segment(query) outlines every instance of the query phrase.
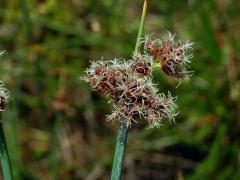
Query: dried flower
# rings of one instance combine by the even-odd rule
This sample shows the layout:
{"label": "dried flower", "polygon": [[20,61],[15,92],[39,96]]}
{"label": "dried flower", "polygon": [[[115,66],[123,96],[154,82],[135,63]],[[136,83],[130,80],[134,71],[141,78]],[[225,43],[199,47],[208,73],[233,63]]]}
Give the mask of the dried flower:
{"label": "dried flower", "polygon": [[151,55],[153,59],[153,61],[159,62],[164,73],[168,75],[169,76],[180,79],[185,79],[189,77],[191,75],[192,71],[187,70],[188,65],[192,56],[191,54],[188,54],[188,49],[192,49],[193,43],[180,41],[177,41],[173,38],[176,36],[169,33],[169,35],[167,39],[163,40],[159,39],[155,39],[153,40],[150,35],[145,36],[145,37],[142,41],[143,44],[144,42],[144,48],[147,54]]}
{"label": "dried flower", "polygon": [[5,50],[0,52],[0,56],[1,56],[7,53],[7,51]]}
{"label": "dried flower", "polygon": [[136,53],[135,55],[134,53],[133,60],[131,66],[132,70],[137,73],[145,75],[151,75],[152,71],[152,60],[150,56],[146,55],[141,55],[140,53]]}
{"label": "dried flower", "polygon": [[[0,83],[0,111],[4,111],[7,103],[10,96],[10,92],[4,87],[4,84],[1,80]],[[5,51],[1,51],[0,54],[1,57],[3,55],[7,52]]]}
{"label": "dried flower", "polygon": [[192,55],[187,55],[187,50],[192,48],[192,43],[173,40],[175,36],[169,33],[169,38],[163,41],[159,39],[153,40],[150,36],[146,36],[141,43],[144,43],[145,56],[139,53],[135,53],[132,60],[126,61],[127,60],[112,59],[114,60],[92,62],[90,67],[86,72],[86,76],[80,79],[89,82],[94,91],[109,95],[112,99],[109,101],[113,103],[113,110],[112,114],[107,116],[107,120],[114,120],[125,121],[130,126],[132,122],[136,122],[136,116],[148,120],[150,127],[159,127],[163,118],[168,118],[171,122],[175,122],[174,118],[176,115],[175,110],[176,106],[174,102],[177,98],[173,98],[169,92],[167,96],[162,93],[160,95],[152,82],[152,78],[153,62],[159,62],[163,71],[169,76],[181,79],[185,79],[192,73],[186,69]]}
{"label": "dried flower", "polygon": [[0,111],[4,111],[5,109],[5,107],[7,103],[10,96],[10,92],[4,87],[4,84],[1,80],[0,83]]}
{"label": "dried flower", "polygon": [[175,105],[174,102],[174,97],[173,99],[169,93],[168,98],[163,94],[158,95],[155,86],[151,81],[150,75],[152,71],[151,63],[146,56],[142,56],[139,54],[135,54],[132,61],[127,61],[115,59],[113,60],[92,62],[91,66],[86,72],[86,77],[81,78],[90,83],[91,86],[95,91],[109,95],[113,104],[114,109],[111,115],[106,118],[109,120],[125,120],[129,126],[133,122],[131,121],[136,121],[136,116],[139,116],[148,120],[151,127],[159,126],[161,122],[161,119],[165,117],[174,120],[175,115],[174,110]]}

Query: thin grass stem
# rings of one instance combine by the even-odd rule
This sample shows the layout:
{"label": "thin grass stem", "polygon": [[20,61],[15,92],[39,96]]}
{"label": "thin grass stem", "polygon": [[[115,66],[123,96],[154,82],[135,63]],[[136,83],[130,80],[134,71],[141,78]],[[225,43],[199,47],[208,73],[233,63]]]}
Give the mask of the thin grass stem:
{"label": "thin grass stem", "polygon": [[121,177],[121,172],[123,160],[125,147],[127,135],[127,132],[128,128],[126,122],[122,121],[121,123],[120,121],[120,127],[119,127],[117,139],[115,151],[113,165],[112,171],[111,180],[119,180]]}
{"label": "thin grass stem", "polygon": [[147,0],[144,0],[144,2],[142,12],[141,18],[140,22],[139,29],[137,37],[136,45],[135,46],[135,52],[134,50],[135,54],[139,49],[140,45],[140,41],[143,34],[145,22],[145,19],[147,11]]}

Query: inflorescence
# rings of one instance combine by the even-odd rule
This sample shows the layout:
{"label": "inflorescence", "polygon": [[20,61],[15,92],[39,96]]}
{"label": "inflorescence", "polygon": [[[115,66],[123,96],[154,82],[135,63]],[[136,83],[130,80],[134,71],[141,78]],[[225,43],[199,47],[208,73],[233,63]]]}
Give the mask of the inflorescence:
{"label": "inflorescence", "polygon": [[114,120],[125,121],[130,126],[132,122],[136,122],[136,116],[148,120],[150,127],[160,127],[162,118],[168,118],[171,122],[175,122],[174,118],[176,115],[175,110],[176,106],[174,102],[177,98],[173,98],[169,92],[167,96],[162,93],[159,94],[155,84],[152,83],[152,79],[153,63],[158,62],[160,63],[164,73],[174,78],[183,79],[189,76],[191,72],[185,69],[190,61],[191,55],[187,55],[187,50],[192,47],[192,43],[179,41],[175,42],[173,35],[169,34],[169,39],[161,41],[160,39],[154,40],[149,36],[147,36],[142,40],[141,44],[144,44],[144,55],[137,53],[134,54],[132,60],[120,60],[115,58],[115,60],[91,62],[90,68],[86,70],[86,76],[82,78],[84,80],[90,83],[91,87],[96,91],[107,95],[111,97],[111,101],[114,109],[111,115],[108,115],[107,120]]}
{"label": "inflorescence", "polygon": [[5,88],[3,83],[4,82],[0,81],[0,112],[5,110],[6,105],[10,96],[10,92]]}
{"label": "inflorescence", "polygon": [[150,35],[149,37],[148,34],[142,41],[143,45],[144,43],[144,48],[147,53],[152,56],[154,62],[159,62],[164,73],[169,76],[176,78],[181,81],[182,80],[187,80],[192,73],[192,71],[187,70],[188,65],[190,62],[191,57],[192,59],[192,54],[188,54],[188,49],[192,49],[193,44],[188,41],[185,42],[181,41],[175,41],[174,37],[176,36],[169,33],[169,37],[165,40],[161,40],[159,39],[153,40]]}
{"label": "inflorescence", "polygon": [[[10,94],[9,90],[7,90],[4,86],[4,84],[1,80],[0,83],[0,112],[5,110],[6,105],[10,96]],[[4,52],[6,51],[2,51],[1,53],[0,51],[0,56],[6,53]]]}

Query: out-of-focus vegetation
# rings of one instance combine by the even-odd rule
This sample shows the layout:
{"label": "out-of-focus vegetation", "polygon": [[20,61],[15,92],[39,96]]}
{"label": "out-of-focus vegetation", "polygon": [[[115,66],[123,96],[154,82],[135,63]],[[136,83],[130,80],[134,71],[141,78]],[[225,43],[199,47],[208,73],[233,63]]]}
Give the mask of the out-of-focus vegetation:
{"label": "out-of-focus vegetation", "polygon": [[[107,103],[107,98],[91,91],[88,84],[78,81],[90,60],[103,58],[108,59],[115,57],[130,58],[134,49],[142,5],[142,1],[112,0],[97,1],[93,0],[0,0],[0,50],[7,50],[8,54],[1,58],[1,79],[5,82],[5,86],[10,89],[12,98],[6,110],[3,114],[4,125],[15,179],[108,179],[110,175],[116,135],[117,123],[105,122],[105,115],[110,113],[111,105]],[[155,82],[159,83],[159,90],[163,92],[173,89],[171,94],[179,96],[177,102],[180,112],[176,119],[176,125],[171,125],[165,120],[165,126],[158,129],[147,129],[147,123],[140,120],[130,128],[128,136],[123,179],[197,179],[240,179],[240,43],[240,18],[239,14],[240,2],[236,0],[178,0],[150,0],[146,21],[145,32],[155,33],[160,36],[166,35],[167,30],[176,33],[177,38],[194,41],[195,45],[192,68],[195,72],[190,82],[175,89],[177,82],[168,78],[156,69],[154,76]]]}

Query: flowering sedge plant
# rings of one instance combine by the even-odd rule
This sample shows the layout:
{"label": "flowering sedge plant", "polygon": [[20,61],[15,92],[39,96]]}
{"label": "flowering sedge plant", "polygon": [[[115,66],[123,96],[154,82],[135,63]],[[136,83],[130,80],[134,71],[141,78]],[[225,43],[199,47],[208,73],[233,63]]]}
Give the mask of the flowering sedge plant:
{"label": "flowering sedge plant", "polygon": [[[4,179],[11,180],[13,179],[12,173],[11,166],[9,158],[7,146],[4,133],[3,126],[3,122],[1,118],[0,120],[0,157],[3,173]],[[1,80],[0,82],[0,119],[1,117],[1,111],[2,113],[5,109],[7,103],[10,96],[10,92],[4,87],[4,84]],[[5,52],[6,51],[2,51],[1,53],[0,51],[0,56],[4,54]]]}
{"label": "flowering sedge plant", "polygon": [[187,50],[192,48],[192,43],[180,41],[175,41],[173,35],[169,33],[168,39],[164,40],[158,39],[153,39],[149,35],[145,36],[140,43],[144,46],[143,54],[137,53],[134,54],[131,60],[127,60],[115,59],[106,61],[100,60],[102,61],[91,62],[91,66],[86,71],[86,75],[82,79],[89,83],[93,90],[100,93],[106,94],[111,98],[110,100],[113,104],[113,110],[112,114],[107,116],[107,120],[121,120],[126,122],[128,126],[135,122],[137,117],[146,119],[149,123],[150,127],[159,127],[163,118],[167,118],[175,123],[174,118],[176,116],[175,109],[175,99],[171,95],[169,91],[167,95],[163,93],[158,93],[156,86],[152,81],[153,63],[160,63],[161,69],[165,74],[181,81],[188,78],[191,75],[192,71],[187,70],[188,65],[192,56]]}
{"label": "flowering sedge plant", "polygon": [[[187,51],[192,48],[192,43],[181,41],[176,41],[170,32],[167,39],[154,39],[152,36],[148,35],[142,38],[147,7],[147,0],[144,0],[143,9],[139,29],[135,50],[131,60],[116,59],[104,61],[103,59],[99,61],[92,61],[90,66],[86,71],[86,75],[80,79],[90,83],[93,90],[100,93],[105,94],[110,97],[110,101],[113,105],[113,110],[111,114],[107,116],[107,120],[118,120],[120,123],[113,162],[111,180],[119,180],[121,176],[121,172],[127,133],[128,128],[132,123],[136,121],[138,117],[145,119],[149,122],[150,127],[158,127],[162,124],[162,119],[166,118],[173,122],[176,115],[175,109],[176,107],[175,102],[176,98],[171,97],[170,91],[166,96],[164,93],[159,93],[154,83],[152,83],[152,75],[154,64],[158,62],[161,66],[161,69],[165,74],[178,80],[180,85],[182,81],[187,80],[192,72],[188,68],[192,55]],[[143,52],[139,53],[140,46],[143,46]]]}

